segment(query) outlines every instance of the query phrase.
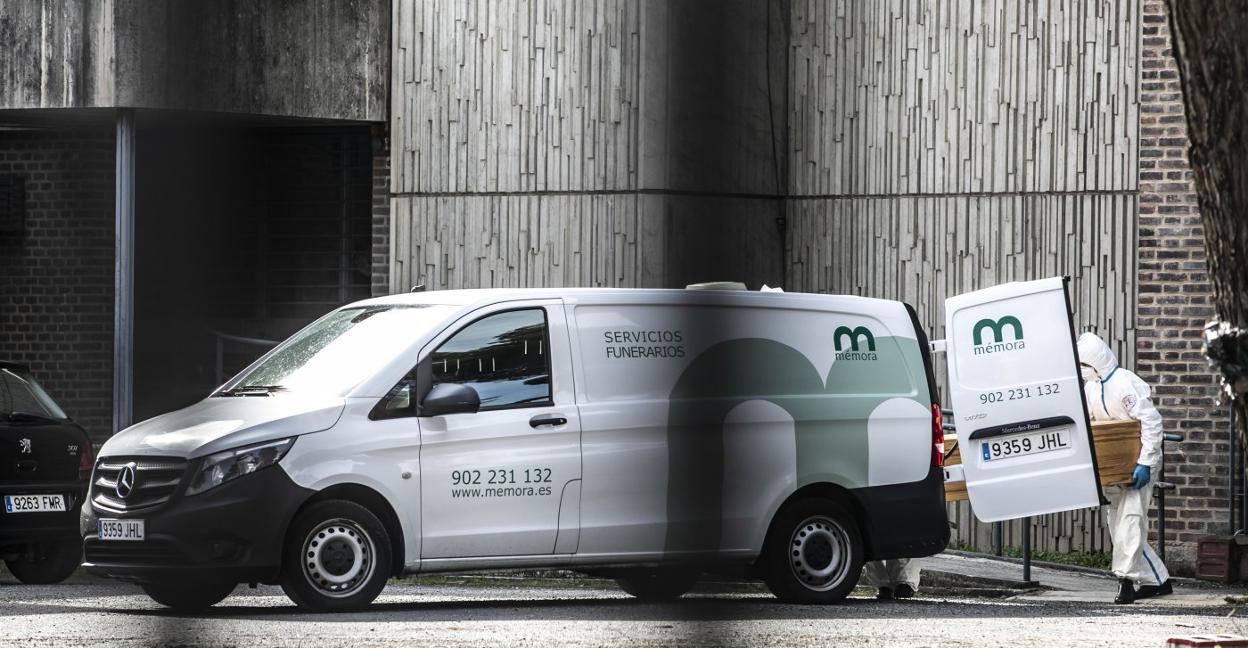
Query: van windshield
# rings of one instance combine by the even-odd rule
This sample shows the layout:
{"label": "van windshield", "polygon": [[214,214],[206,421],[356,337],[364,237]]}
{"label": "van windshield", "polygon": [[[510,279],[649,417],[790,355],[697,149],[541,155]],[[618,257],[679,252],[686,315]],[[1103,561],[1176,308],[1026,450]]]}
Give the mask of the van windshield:
{"label": "van windshield", "polygon": [[377,371],[420,334],[435,324],[443,322],[451,307],[431,305],[379,305],[339,309],[318,320],[289,338],[259,364],[229,383],[215,396],[247,396],[289,391],[313,392],[342,395]]}

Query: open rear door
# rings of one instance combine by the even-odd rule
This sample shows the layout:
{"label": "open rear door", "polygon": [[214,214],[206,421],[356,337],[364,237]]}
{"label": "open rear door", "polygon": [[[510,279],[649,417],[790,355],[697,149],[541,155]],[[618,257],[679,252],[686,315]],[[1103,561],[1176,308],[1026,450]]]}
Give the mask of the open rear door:
{"label": "open rear door", "polygon": [[968,496],[977,519],[988,522],[1096,506],[1101,502],[1095,454],[1081,382],[1065,277],[1010,283],[946,299],[946,338],[949,381]]}

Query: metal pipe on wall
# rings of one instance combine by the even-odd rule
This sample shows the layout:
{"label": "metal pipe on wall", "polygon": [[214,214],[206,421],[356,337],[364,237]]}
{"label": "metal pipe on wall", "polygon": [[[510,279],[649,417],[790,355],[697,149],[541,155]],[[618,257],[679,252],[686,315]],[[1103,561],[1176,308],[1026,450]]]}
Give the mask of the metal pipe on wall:
{"label": "metal pipe on wall", "polygon": [[1238,473],[1237,448],[1237,436],[1235,428],[1235,412],[1233,402],[1230,408],[1228,428],[1230,463],[1228,473],[1228,534],[1232,535],[1237,531],[1236,516],[1237,478]]}
{"label": "metal pipe on wall", "polygon": [[135,187],[135,166],[136,128],[134,111],[130,109],[118,109],[116,115],[115,206],[114,336],[113,355],[113,433],[131,425],[133,414],[133,346]]}

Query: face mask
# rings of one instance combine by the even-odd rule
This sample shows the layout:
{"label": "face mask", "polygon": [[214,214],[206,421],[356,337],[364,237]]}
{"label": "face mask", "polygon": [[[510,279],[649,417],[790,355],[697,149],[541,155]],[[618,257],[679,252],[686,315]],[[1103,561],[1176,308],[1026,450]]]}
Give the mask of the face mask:
{"label": "face mask", "polygon": [[1092,367],[1084,365],[1080,365],[1081,376],[1085,382],[1091,382],[1100,380],[1099,376]]}

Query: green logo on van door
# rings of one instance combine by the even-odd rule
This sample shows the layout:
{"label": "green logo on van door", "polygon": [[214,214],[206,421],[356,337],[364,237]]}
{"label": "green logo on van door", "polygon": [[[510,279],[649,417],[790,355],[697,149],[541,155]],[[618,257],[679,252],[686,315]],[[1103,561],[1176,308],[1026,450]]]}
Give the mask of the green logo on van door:
{"label": "green logo on van door", "polygon": [[[1019,319],[1011,315],[1007,315],[995,320],[985,318],[976,323],[973,329],[974,354],[978,355],[1025,348],[1024,341],[1023,328]],[[991,342],[985,343],[983,339],[983,329],[990,329],[994,337]],[[1009,341],[1004,341],[1004,333],[1007,326],[1012,330],[1013,340]]]}
{"label": "green logo on van door", "polygon": [[[725,484],[740,478],[725,470],[727,416],[736,406],[751,400],[764,400],[783,410],[792,421],[797,487],[813,483],[832,483],[850,490],[869,486],[869,418],[884,401],[901,398],[916,402],[925,410],[930,407],[921,352],[916,339],[882,335],[877,341],[867,332],[868,344],[858,347],[870,349],[878,342],[878,351],[857,352],[878,355],[878,361],[866,363],[833,362],[823,375],[801,351],[775,340],[753,338],[735,339],[717,343],[694,357],[671,390],[667,435],[667,533],[664,547],[669,556],[688,556],[692,552],[719,550],[724,520],[740,513],[723,509]],[[736,432],[761,423],[769,435],[782,428],[784,417],[737,427]]]}
{"label": "green logo on van door", "polygon": [[[851,329],[847,326],[841,326],[834,330],[834,347],[836,351],[835,360],[877,360],[875,337],[867,327],[861,326]],[[842,344],[843,340],[848,340],[849,350],[845,350],[845,345]],[[859,343],[865,340],[865,346]]]}

